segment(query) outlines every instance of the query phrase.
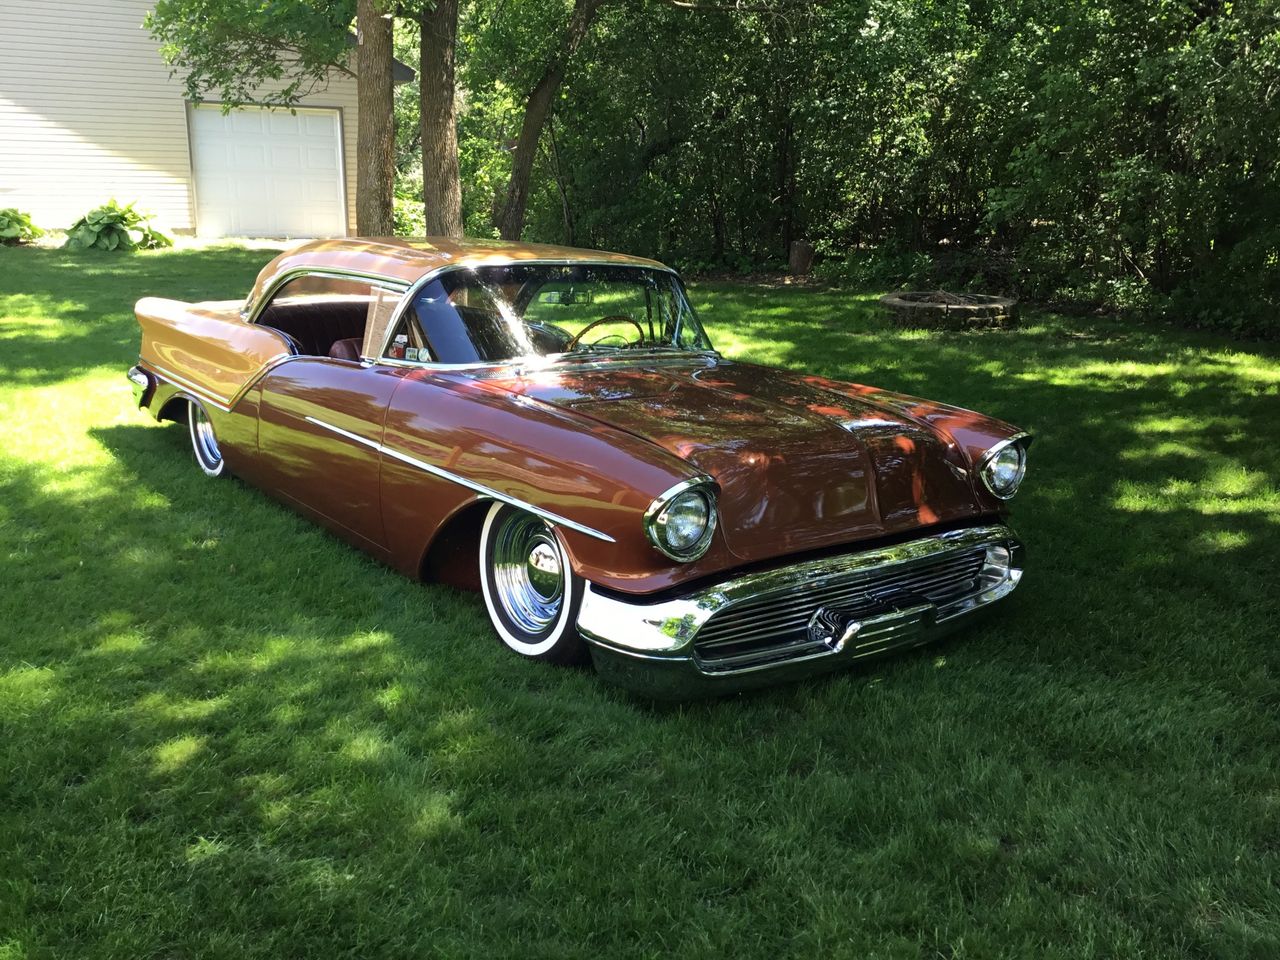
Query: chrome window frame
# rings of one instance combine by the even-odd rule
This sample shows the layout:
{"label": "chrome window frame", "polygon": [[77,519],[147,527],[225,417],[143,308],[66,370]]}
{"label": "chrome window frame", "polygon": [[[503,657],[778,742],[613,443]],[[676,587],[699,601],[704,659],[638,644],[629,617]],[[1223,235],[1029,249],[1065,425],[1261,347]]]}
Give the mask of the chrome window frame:
{"label": "chrome window frame", "polygon": [[[427,285],[449,272],[495,267],[524,266],[580,266],[617,267],[667,274],[674,278],[687,302],[687,290],[682,278],[674,268],[660,264],[632,264],[593,258],[499,258],[476,263],[448,263],[432,269],[411,283],[368,272],[337,267],[295,267],[272,277],[251,309],[241,311],[241,319],[248,324],[257,324],[267,305],[285,283],[303,276],[316,276],[334,279],[365,280],[382,289],[401,294],[401,299],[393,311],[377,357],[361,354],[361,363],[368,365],[447,371],[490,370],[523,365],[533,361],[545,362],[546,358],[537,354],[497,361],[446,363],[434,360],[414,361],[385,357],[386,352],[396,329],[403,320],[417,294]],[[719,352],[713,349],[687,352],[690,357],[720,357]],[[291,358],[299,354],[287,354],[284,359]]]}
{"label": "chrome window frame", "polygon": [[296,267],[278,274],[271,279],[252,308],[240,312],[241,319],[248,324],[257,324],[265,308],[287,282],[304,277],[318,277],[326,279],[367,281],[373,286],[388,292],[401,294],[402,300],[396,307],[397,312],[404,308],[403,299],[410,285],[404,282],[364,271],[349,270],[332,267],[315,268],[311,267]]}
{"label": "chrome window frame", "polygon": [[[379,353],[385,354],[392,337],[416,296],[425,286],[447,273],[464,270],[472,271],[490,267],[531,266],[582,266],[617,267],[668,274],[675,279],[682,293],[688,295],[678,271],[664,265],[631,264],[595,259],[541,258],[505,258],[498,260],[489,260],[479,263],[454,263],[443,265],[430,271],[408,286],[403,300],[391,317]],[[383,356],[375,358],[361,357],[367,361],[395,366],[453,371],[491,369],[524,364],[533,361],[543,362],[547,358],[534,354],[497,361],[482,361],[458,363],[446,363],[434,360],[426,361],[400,360]],[[709,351],[689,351],[690,356],[706,356]],[[719,355],[711,349],[710,354]]]}

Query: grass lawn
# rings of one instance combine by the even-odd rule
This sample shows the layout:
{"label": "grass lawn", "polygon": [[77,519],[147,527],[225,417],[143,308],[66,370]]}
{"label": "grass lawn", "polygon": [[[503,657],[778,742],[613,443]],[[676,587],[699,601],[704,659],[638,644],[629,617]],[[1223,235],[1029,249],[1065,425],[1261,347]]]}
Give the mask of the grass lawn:
{"label": "grass lawn", "polygon": [[714,340],[723,352],[955,402],[1009,419],[1038,433],[1014,521],[1029,547],[1029,574],[1000,615],[944,643],[830,679],[727,700],[661,708],[606,687],[590,674],[518,662],[493,640],[479,598],[404,581],[242,484],[207,482],[194,467],[183,428],[156,425],[132,407],[124,373],[138,350],[131,303],[143,293],[206,299],[240,296],[270,253],[232,248],[117,256],[0,248],[0,958],[425,957],[1278,958],[1280,953],[1280,351],[1176,330],[1034,316],[1017,332],[925,334],[888,328],[865,295],[714,284],[693,289]]}

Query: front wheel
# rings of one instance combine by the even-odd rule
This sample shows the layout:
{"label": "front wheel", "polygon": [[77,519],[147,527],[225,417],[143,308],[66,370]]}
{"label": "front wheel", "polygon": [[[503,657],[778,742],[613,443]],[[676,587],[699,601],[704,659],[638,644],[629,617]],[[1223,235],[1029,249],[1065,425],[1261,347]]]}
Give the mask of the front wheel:
{"label": "front wheel", "polygon": [[537,516],[506,504],[495,503],[484,520],[480,544],[480,577],[485,604],[498,637],[508,648],[526,657],[559,664],[582,663],[586,658],[586,648],[575,627],[585,582],[572,571],[566,552],[556,532]]}
{"label": "front wheel", "polygon": [[211,477],[218,477],[226,475],[226,468],[212,424],[203,406],[197,400],[191,400],[187,403],[189,428],[195,459],[202,472]]}

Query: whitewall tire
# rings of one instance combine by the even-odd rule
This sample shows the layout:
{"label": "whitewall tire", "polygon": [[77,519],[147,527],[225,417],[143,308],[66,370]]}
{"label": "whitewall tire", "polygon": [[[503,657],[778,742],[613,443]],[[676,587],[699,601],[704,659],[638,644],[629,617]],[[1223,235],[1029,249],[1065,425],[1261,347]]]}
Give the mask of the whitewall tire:
{"label": "whitewall tire", "polygon": [[188,400],[188,422],[194,456],[197,464],[204,474],[210,477],[220,477],[228,475],[212,422],[203,406],[196,399]]}
{"label": "whitewall tire", "polygon": [[501,642],[516,653],[529,658],[560,664],[580,663],[586,659],[586,648],[577,631],[576,622],[585,582],[572,571],[566,551],[556,531],[535,515],[506,504],[496,503],[488,511],[481,531],[479,559],[482,592],[489,617]]}

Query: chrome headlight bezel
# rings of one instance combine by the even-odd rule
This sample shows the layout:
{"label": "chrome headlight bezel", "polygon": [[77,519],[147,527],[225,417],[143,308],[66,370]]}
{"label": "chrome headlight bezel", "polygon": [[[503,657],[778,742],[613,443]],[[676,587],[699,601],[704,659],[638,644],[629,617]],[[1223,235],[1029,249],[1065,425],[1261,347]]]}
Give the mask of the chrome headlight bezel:
{"label": "chrome headlight bezel", "polygon": [[[679,562],[690,562],[701,558],[708,550],[718,522],[718,511],[715,481],[710,476],[700,476],[679,482],[654,499],[644,514],[643,523],[645,534],[651,545],[666,557]],[[704,529],[696,541],[683,549],[674,547],[668,543],[665,535],[668,509],[682,498],[691,495],[701,497],[706,503],[707,517]]]}
{"label": "chrome headlight bezel", "polygon": [[[1027,449],[1032,439],[1030,433],[1022,432],[997,443],[984,452],[978,463],[977,471],[986,490],[998,499],[1006,501],[1011,500],[1017,493],[1026,474],[1027,462]],[[1011,486],[999,488],[993,480],[993,467],[997,458],[1010,449],[1016,450],[1019,458],[1016,476]]]}

